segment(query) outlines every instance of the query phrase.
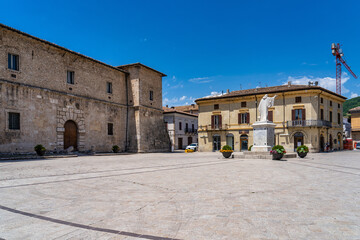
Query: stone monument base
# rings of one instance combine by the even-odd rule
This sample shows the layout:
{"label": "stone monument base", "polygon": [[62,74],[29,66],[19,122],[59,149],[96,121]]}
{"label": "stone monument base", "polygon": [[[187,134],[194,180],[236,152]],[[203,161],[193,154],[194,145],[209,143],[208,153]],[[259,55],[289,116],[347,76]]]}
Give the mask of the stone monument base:
{"label": "stone monument base", "polygon": [[269,152],[272,148],[273,145],[274,147],[274,130],[276,125],[272,122],[268,121],[263,121],[265,122],[256,122],[252,125],[253,129],[253,146],[251,150],[253,152]]}

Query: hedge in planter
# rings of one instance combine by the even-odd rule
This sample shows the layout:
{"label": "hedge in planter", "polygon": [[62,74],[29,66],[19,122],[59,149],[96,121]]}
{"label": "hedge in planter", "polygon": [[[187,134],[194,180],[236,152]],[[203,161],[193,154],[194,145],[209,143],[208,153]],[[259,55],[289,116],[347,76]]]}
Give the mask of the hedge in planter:
{"label": "hedge in planter", "polygon": [[233,150],[232,149],[229,145],[224,145],[220,151],[223,155],[225,158],[229,158],[232,154]]}
{"label": "hedge in planter", "polygon": [[34,149],[36,151],[37,155],[42,156],[45,154],[46,150],[46,149],[43,145],[39,144],[35,146]]}
{"label": "hedge in planter", "polygon": [[297,153],[300,158],[304,158],[307,154],[309,152],[309,148],[305,145],[300,145],[302,146],[298,146],[297,149]]}
{"label": "hedge in planter", "polygon": [[115,145],[112,147],[112,151],[115,153],[118,153],[120,149],[119,146]]}
{"label": "hedge in planter", "polygon": [[270,152],[271,155],[272,153],[273,159],[274,160],[280,160],[286,152],[283,146],[281,145],[275,145]]}

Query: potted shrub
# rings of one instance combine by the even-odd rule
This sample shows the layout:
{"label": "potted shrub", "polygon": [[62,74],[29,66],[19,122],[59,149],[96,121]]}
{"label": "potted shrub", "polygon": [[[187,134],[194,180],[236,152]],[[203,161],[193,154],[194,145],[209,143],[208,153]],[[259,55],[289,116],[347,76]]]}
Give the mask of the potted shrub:
{"label": "potted shrub", "polygon": [[280,160],[286,152],[283,146],[281,145],[275,145],[270,152],[271,155],[272,153],[272,159],[275,160]]}
{"label": "potted shrub", "polygon": [[45,147],[42,146],[44,145],[39,144],[35,146],[34,149],[36,152],[38,156],[42,156],[44,155],[46,151]]}
{"label": "potted shrub", "polygon": [[118,145],[114,145],[112,148],[112,150],[114,153],[118,153],[120,149]]}
{"label": "potted shrub", "polygon": [[223,155],[223,157],[228,158],[232,155],[233,151],[231,147],[228,145],[224,145],[220,151]]}
{"label": "potted shrub", "polygon": [[297,153],[300,158],[304,158],[307,154],[309,151],[308,147],[305,145],[300,145],[302,146],[298,146],[297,149]]}

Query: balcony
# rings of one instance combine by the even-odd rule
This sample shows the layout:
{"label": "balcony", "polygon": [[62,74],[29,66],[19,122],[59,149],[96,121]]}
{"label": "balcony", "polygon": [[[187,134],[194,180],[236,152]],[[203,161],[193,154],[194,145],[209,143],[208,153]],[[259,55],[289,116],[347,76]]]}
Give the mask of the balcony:
{"label": "balcony", "polygon": [[292,121],[287,121],[287,127],[324,127],[331,128],[332,126],[331,122],[323,120],[296,120]]}
{"label": "balcony", "polygon": [[217,125],[215,124],[214,126],[210,125],[200,125],[199,127],[200,131],[215,131],[224,130],[228,129],[228,124],[221,125]]}
{"label": "balcony", "polygon": [[185,134],[197,134],[197,129],[185,128]]}

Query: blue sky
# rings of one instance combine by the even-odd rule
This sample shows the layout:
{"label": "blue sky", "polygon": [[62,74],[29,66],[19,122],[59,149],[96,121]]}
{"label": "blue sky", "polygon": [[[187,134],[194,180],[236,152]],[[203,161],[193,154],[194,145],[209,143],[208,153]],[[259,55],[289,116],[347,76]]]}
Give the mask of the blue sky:
{"label": "blue sky", "polygon": [[[290,80],[294,83],[305,83],[310,80],[318,80],[321,86],[335,91],[335,58],[332,56],[330,46],[332,42],[342,43],[346,60],[356,74],[360,75],[360,23],[359,19],[360,1],[261,1],[257,0],[249,1],[135,1],[26,1],[18,0],[15,7],[12,1],[1,1],[0,22],[4,24],[115,66],[139,61],[168,75],[163,81],[163,104],[171,106],[190,104],[195,99],[228,89],[235,90],[280,85]],[[342,94],[348,98],[360,95],[360,79],[354,79],[344,69]]]}

